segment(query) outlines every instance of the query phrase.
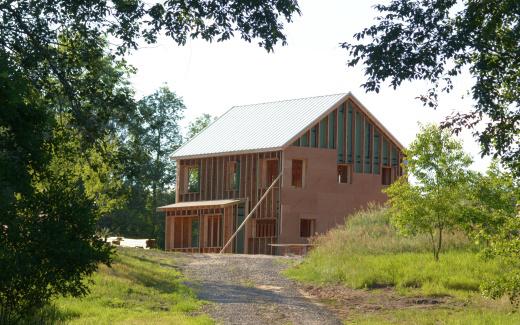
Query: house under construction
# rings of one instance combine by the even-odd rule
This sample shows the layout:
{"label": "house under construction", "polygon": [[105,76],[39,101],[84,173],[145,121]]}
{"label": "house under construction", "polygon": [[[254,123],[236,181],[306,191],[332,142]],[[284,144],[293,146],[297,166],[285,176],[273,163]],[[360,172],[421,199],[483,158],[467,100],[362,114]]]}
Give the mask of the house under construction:
{"label": "house under construction", "polygon": [[277,254],[284,245],[304,245],[312,235],[324,232],[344,222],[345,216],[370,202],[385,202],[386,196],[380,191],[402,175],[403,146],[352,94],[348,93],[233,107],[216,121],[176,151],[173,156],[177,165],[176,203],[158,208],[166,214],[165,250],[189,252],[215,252],[261,254]]}

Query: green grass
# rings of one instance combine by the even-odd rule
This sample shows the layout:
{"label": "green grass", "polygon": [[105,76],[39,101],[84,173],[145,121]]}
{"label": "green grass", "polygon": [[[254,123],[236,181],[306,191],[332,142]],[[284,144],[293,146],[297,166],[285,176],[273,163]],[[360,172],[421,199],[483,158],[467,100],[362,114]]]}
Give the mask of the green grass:
{"label": "green grass", "polygon": [[[400,236],[390,224],[387,210],[375,207],[370,207],[349,217],[346,225],[335,229],[315,240],[317,247],[298,265],[287,270],[286,275],[291,278],[316,285],[333,284],[341,284],[354,289],[362,289],[393,288],[398,294],[410,296],[448,296],[459,302],[458,306],[451,309],[436,308],[432,309],[405,309],[360,315],[355,323],[366,324],[384,323],[385,318],[389,323],[406,323],[405,320],[410,319],[410,324],[437,324],[439,319],[446,319],[440,323],[481,324],[497,324],[520,323],[520,317],[511,313],[512,307],[502,302],[494,302],[483,298],[480,294],[480,284],[487,279],[501,273],[505,266],[499,260],[483,260],[478,253],[478,248],[468,241],[463,234],[457,233],[447,235],[439,262],[434,261],[428,238],[422,236],[410,238]],[[460,307],[463,302],[467,307]]]}
{"label": "green grass", "polygon": [[111,268],[102,265],[98,272],[92,277],[91,294],[81,299],[73,298],[60,298],[54,302],[54,318],[57,318],[55,323],[79,324],[213,324],[212,320],[199,312],[202,302],[198,300],[192,291],[182,283],[182,275],[175,267],[173,254],[150,250],[124,249],[120,248]]}
{"label": "green grass", "polygon": [[365,254],[345,254],[333,256],[316,252],[312,253],[310,257],[297,267],[287,271],[288,275],[300,281],[322,284],[327,283],[341,283],[351,288],[362,289],[372,289],[388,287],[394,287],[403,294],[417,294],[429,296],[441,296],[448,295],[464,298],[480,291],[480,283],[489,276],[500,272],[500,264],[496,262],[485,262],[473,252],[461,251],[450,251],[443,254],[439,262],[435,262],[430,253],[393,253],[373,255]]}
{"label": "green grass", "polygon": [[423,324],[430,325],[448,324],[455,325],[464,325],[475,324],[492,325],[496,324],[505,325],[516,325],[520,323],[520,314],[512,314],[502,311],[498,311],[490,309],[474,308],[470,307],[465,309],[459,308],[441,308],[433,309],[408,309],[394,310],[390,312],[370,313],[363,315],[359,315],[354,320],[345,322],[345,324],[368,325],[390,324],[409,325]]}

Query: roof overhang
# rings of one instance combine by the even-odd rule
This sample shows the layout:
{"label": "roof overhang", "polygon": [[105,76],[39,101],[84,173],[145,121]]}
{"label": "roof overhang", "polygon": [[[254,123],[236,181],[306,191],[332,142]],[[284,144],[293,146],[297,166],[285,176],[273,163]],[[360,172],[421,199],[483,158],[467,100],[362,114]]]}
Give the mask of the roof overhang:
{"label": "roof overhang", "polygon": [[181,209],[204,208],[221,208],[239,203],[241,200],[234,200],[228,199],[230,200],[221,200],[201,201],[197,201],[183,202],[162,206],[157,208],[157,211],[161,211]]}
{"label": "roof overhang", "polygon": [[218,157],[234,155],[240,155],[258,153],[277,151],[284,149],[284,147],[271,147],[269,148],[264,148],[252,150],[244,150],[230,151],[211,153],[196,155],[178,156],[174,155],[169,158],[175,160],[197,159],[201,158]]}

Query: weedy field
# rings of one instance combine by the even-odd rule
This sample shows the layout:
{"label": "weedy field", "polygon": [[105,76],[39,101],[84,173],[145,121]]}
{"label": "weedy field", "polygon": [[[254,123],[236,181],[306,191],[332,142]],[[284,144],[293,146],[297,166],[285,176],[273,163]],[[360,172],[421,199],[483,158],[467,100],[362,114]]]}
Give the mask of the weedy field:
{"label": "weedy field", "polygon": [[152,250],[143,250],[118,248],[112,267],[101,266],[98,272],[92,277],[91,294],[81,299],[73,298],[61,298],[55,301],[52,308],[47,308],[43,313],[42,320],[37,321],[46,324],[130,324],[214,324],[208,316],[199,313],[202,302],[198,300],[192,291],[182,283],[182,275],[176,268],[173,254]]}
{"label": "weedy field", "polygon": [[349,217],[345,226],[339,227],[316,239],[317,247],[306,257],[302,263],[286,271],[286,275],[307,285],[310,293],[327,302],[346,319],[346,323],[365,324],[520,324],[520,315],[507,299],[495,301],[483,297],[480,292],[480,284],[486,279],[501,273],[505,266],[498,259],[486,260],[479,255],[479,249],[462,234],[458,233],[448,234],[445,239],[443,251],[438,262],[434,261],[427,236],[409,237],[400,236],[391,225],[387,211],[374,206]]}

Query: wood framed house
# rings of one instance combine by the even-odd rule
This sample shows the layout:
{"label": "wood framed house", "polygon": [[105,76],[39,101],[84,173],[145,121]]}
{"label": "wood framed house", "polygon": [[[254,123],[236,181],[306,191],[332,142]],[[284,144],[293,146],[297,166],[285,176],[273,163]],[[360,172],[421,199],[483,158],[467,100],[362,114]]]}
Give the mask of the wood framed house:
{"label": "wood framed house", "polygon": [[192,252],[214,252],[264,254],[278,254],[276,244],[303,244],[316,233],[322,233],[343,222],[347,215],[370,202],[385,202],[386,196],[380,191],[402,175],[403,146],[352,94],[348,93],[233,107],[216,121],[176,151],[173,156],[177,165],[176,203],[158,208],[165,213],[165,250]]}

